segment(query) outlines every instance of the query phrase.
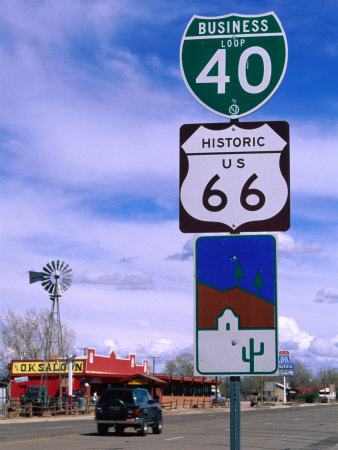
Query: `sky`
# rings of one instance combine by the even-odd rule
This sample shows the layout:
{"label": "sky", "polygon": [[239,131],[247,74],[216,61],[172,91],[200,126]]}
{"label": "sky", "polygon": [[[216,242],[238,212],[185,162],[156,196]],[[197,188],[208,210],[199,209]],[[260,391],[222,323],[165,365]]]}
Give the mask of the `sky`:
{"label": "sky", "polygon": [[49,297],[39,283],[29,285],[28,270],[40,271],[46,263],[55,260],[66,261],[74,271],[73,284],[60,300],[61,319],[76,331],[78,353],[81,347],[95,348],[97,353],[107,355],[113,349],[120,358],[132,353],[140,360],[156,355],[156,369],[181,352],[193,350],[194,280],[193,235],[179,232],[179,129],[183,124],[223,122],[227,120],[206,109],[189,92],[180,74],[179,51],[184,30],[193,15],[218,16],[235,13],[252,15],[275,11],[286,32],[289,55],[285,76],[277,91],[265,105],[241,120],[252,121],[287,121],[290,126],[291,224],[290,231],[278,233],[278,325],[279,349],[291,351],[291,358],[298,359],[309,369],[338,368],[338,176],[338,89],[336,79],[338,64],[338,6],[335,0],[312,2],[249,0],[238,1],[120,0],[0,0],[0,208],[0,312],[9,309],[21,314],[30,307],[51,308]]}

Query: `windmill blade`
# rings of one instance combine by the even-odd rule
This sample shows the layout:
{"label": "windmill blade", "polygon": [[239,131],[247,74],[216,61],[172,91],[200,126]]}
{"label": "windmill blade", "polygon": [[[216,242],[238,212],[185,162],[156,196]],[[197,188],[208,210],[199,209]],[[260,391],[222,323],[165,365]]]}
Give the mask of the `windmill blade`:
{"label": "windmill blade", "polygon": [[67,272],[69,273],[62,273],[62,277],[66,279],[69,278],[71,278],[69,279],[73,278],[73,273],[71,272]]}
{"label": "windmill blade", "polygon": [[64,276],[68,274],[72,274],[72,269],[70,268],[67,270],[63,270],[62,273]]}
{"label": "windmill blade", "polygon": [[53,293],[55,285],[52,283],[51,283],[49,288],[47,288],[49,289],[45,288],[50,294],[54,295]]}
{"label": "windmill blade", "polygon": [[53,272],[54,269],[53,268],[50,263],[47,263],[46,266],[50,269],[50,273]]}
{"label": "windmill blade", "polygon": [[60,260],[57,260],[56,264],[57,270],[60,270],[60,266],[59,268],[60,264]]}
{"label": "windmill blade", "polygon": [[63,282],[64,281],[67,281],[71,283],[72,281],[72,276],[66,275],[62,277]]}
{"label": "windmill blade", "polygon": [[56,270],[56,266],[55,261],[52,261],[51,263],[54,270]]}
{"label": "windmill blade", "polygon": [[48,266],[48,264],[45,266],[43,267],[43,271],[47,273],[48,274],[50,274],[52,272],[52,268],[46,267],[47,266]]}
{"label": "windmill blade", "polygon": [[42,281],[42,283],[41,283],[43,287],[44,287],[48,285],[53,284],[53,282],[49,279],[47,280]]}
{"label": "windmill blade", "polygon": [[65,264],[66,264],[65,261],[62,261],[62,262],[60,266],[60,271],[62,271]]}
{"label": "windmill blade", "polygon": [[30,284],[43,280],[44,274],[41,272],[29,271],[29,280]]}
{"label": "windmill blade", "polygon": [[49,281],[47,282],[43,285],[43,287],[48,293],[49,291],[49,290],[52,286],[53,288],[53,283]]}
{"label": "windmill blade", "polygon": [[62,280],[64,282],[70,283],[71,284],[73,280],[72,281],[72,277],[71,277],[65,276],[67,277],[63,277]]}

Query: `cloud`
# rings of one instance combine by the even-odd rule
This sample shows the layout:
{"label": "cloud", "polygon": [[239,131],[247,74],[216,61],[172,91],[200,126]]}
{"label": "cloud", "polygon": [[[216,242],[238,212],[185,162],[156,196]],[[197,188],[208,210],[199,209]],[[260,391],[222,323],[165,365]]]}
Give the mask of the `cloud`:
{"label": "cloud", "polygon": [[164,370],[165,362],[172,360],[179,354],[187,352],[188,353],[193,353],[193,345],[188,346],[179,342],[176,339],[162,338],[156,340],[152,340],[145,345],[136,343],[133,345],[127,347],[120,344],[118,340],[106,339],[99,344],[96,350],[99,354],[108,354],[112,351],[114,351],[118,357],[126,357],[131,354],[136,355],[137,360],[140,361],[147,359],[151,368],[153,362],[151,357],[155,356],[155,365],[158,371]]}
{"label": "cloud", "polygon": [[291,163],[290,164],[291,170],[292,188],[294,192],[309,194],[326,198],[337,198],[338,188],[338,179],[335,173],[336,164],[322,164],[319,171],[318,164],[318,149],[320,149],[320,158],[324,161],[337,159],[334,153],[338,137],[337,132],[337,128],[328,122],[327,124],[310,122],[305,124],[299,124],[293,127]]}
{"label": "cloud", "polygon": [[288,234],[284,234],[278,233],[278,251],[280,255],[308,254],[321,252],[322,248],[321,244],[317,243],[307,244],[301,241],[296,242],[292,236]]}
{"label": "cloud", "polygon": [[[308,333],[300,330],[295,319],[288,317],[280,316],[278,321],[279,337],[280,345],[285,345],[292,343],[293,348],[302,351],[306,351],[309,347],[310,343],[314,337]],[[285,350],[289,350],[286,347]]]}
{"label": "cloud", "polygon": [[190,239],[184,244],[182,251],[180,252],[176,252],[175,254],[169,255],[166,259],[168,260],[185,261],[189,260],[193,258],[193,241],[194,240]]}
{"label": "cloud", "polygon": [[329,339],[324,339],[320,337],[314,337],[310,343],[308,350],[312,354],[322,358],[324,357],[333,358],[338,358],[338,335],[333,338]]}
{"label": "cloud", "polygon": [[281,316],[279,319],[279,348],[282,350],[289,350],[291,353],[291,359],[298,359],[313,371],[316,372],[323,368],[334,368],[338,367],[338,335],[331,338],[325,338],[312,335],[300,329],[295,319],[289,317]]}
{"label": "cloud", "polygon": [[322,288],[317,292],[315,302],[320,303],[327,303],[331,304],[334,303],[338,303],[338,288]]}
{"label": "cloud", "polygon": [[130,264],[138,259],[141,259],[141,257],[123,257],[122,259],[121,257],[120,263]]}
{"label": "cloud", "polygon": [[99,285],[114,285],[117,289],[132,290],[154,290],[154,285],[153,281],[150,276],[144,273],[140,272],[118,272],[111,274],[107,274],[103,272],[99,271],[87,270],[80,276],[74,279],[74,283],[85,283]]}

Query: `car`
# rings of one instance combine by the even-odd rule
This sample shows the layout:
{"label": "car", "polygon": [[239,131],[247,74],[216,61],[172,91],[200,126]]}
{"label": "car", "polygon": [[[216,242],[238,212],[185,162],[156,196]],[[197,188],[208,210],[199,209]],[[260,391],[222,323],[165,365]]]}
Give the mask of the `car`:
{"label": "car", "polygon": [[145,436],[148,431],[148,427],[152,427],[153,434],[161,434],[163,425],[162,422],[162,411],[161,407],[156,400],[154,400],[147,389],[139,388],[107,388],[101,394],[95,409],[95,420],[97,424],[97,431],[99,435],[107,434],[109,427],[115,427],[116,434],[121,435],[127,427],[133,427],[141,436]]}

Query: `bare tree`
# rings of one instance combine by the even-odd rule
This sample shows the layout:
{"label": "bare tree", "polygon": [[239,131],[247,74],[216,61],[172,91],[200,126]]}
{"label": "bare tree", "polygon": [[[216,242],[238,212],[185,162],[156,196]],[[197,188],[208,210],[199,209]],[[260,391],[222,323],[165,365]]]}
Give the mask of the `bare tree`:
{"label": "bare tree", "polygon": [[[17,314],[10,310],[4,313],[0,317],[0,365],[6,365],[11,359],[43,359],[47,336],[50,313],[47,309],[38,311],[34,308],[30,308],[23,315]],[[65,354],[70,354],[74,352],[75,342],[75,331],[69,328],[66,324],[62,324],[62,333],[63,349]],[[57,345],[53,341],[51,349],[51,354],[57,354]]]}
{"label": "bare tree", "polygon": [[334,384],[337,388],[338,384],[338,371],[335,369],[321,369],[319,372],[319,384],[323,386],[324,386],[324,383],[328,388],[330,384]]}
{"label": "bare tree", "polygon": [[193,354],[186,352],[179,355],[173,360],[167,362],[165,366],[166,370],[169,375],[176,375],[180,376],[193,377],[194,373],[193,362]]}
{"label": "bare tree", "polygon": [[290,382],[293,388],[297,386],[301,386],[303,387],[310,386],[311,380],[313,379],[313,375],[311,371],[305,367],[303,363],[295,358],[294,363],[295,365],[294,370],[294,374],[292,378],[291,377]]}
{"label": "bare tree", "polygon": [[176,365],[175,360],[170,360],[165,363],[165,372],[170,376],[172,376],[176,374]]}

